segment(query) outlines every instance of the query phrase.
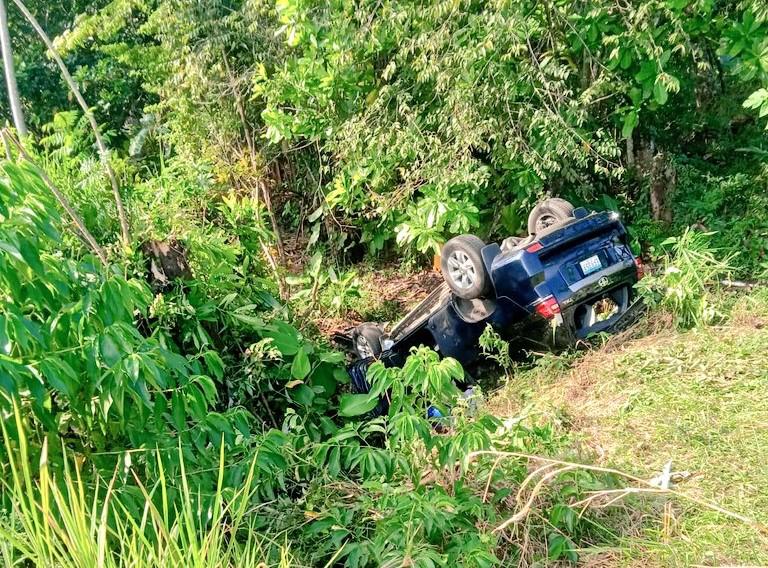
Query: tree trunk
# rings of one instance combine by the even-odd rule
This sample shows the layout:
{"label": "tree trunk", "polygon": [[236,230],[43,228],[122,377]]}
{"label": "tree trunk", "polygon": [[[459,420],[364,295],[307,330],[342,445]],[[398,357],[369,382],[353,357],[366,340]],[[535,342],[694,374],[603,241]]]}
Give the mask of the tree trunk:
{"label": "tree trunk", "polygon": [[634,147],[634,140],[631,134],[626,140],[626,151],[627,165],[629,169],[633,169],[635,164]]}
{"label": "tree trunk", "polygon": [[21,0],[12,0],[30,23],[44,43],[58,66],[64,79],[77,101],[89,123],[94,135],[102,164],[110,181],[121,227],[121,239],[124,246],[128,246],[130,242],[130,231],[127,217],[116,176],[110,164],[109,152],[102,138],[100,129],[90,108],[82,96],[79,89],[49,37]]}
{"label": "tree trunk", "polygon": [[665,152],[659,152],[653,157],[650,175],[650,200],[653,219],[669,225],[672,221],[672,214],[669,202],[669,197],[676,185],[676,171],[673,165],[668,160]]}
{"label": "tree trunk", "polygon": [[18,134],[21,138],[25,137],[27,133],[17,85],[7,17],[7,13],[4,0],[0,0],[0,47],[2,54],[8,97],[14,125]]}

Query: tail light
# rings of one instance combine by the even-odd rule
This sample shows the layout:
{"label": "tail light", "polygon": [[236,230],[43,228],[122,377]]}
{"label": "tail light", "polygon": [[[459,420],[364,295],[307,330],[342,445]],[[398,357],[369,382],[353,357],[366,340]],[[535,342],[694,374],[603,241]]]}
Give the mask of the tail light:
{"label": "tail light", "polygon": [[637,275],[637,279],[639,280],[643,278],[645,274],[645,271],[643,263],[641,258],[639,257],[635,257],[634,262],[636,266]]}
{"label": "tail light", "polygon": [[554,296],[550,295],[545,298],[535,305],[535,311],[545,319],[552,319],[561,311],[558,303]]}
{"label": "tail light", "polygon": [[527,252],[532,253],[536,252],[542,249],[543,245],[539,242],[535,242],[529,246],[525,249]]}

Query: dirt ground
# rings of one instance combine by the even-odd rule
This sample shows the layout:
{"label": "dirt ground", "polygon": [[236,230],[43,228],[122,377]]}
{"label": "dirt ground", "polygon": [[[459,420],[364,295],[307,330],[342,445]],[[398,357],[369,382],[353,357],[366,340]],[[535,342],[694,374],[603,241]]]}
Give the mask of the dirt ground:
{"label": "dirt ground", "polygon": [[[320,334],[330,339],[338,332],[342,332],[365,321],[393,324],[425,298],[436,287],[442,283],[442,277],[439,272],[433,268],[425,268],[416,271],[403,269],[398,258],[372,263],[362,260],[349,267],[357,273],[359,285],[360,297],[358,302],[353,302],[343,314],[338,316],[320,312],[313,315],[312,320]],[[310,257],[307,252],[308,236],[296,234],[284,237],[285,264],[290,275],[301,275]]]}
{"label": "dirt ground", "polygon": [[[314,320],[320,334],[331,339],[335,333],[342,332],[367,320],[392,324],[414,307],[442,282],[442,277],[438,272],[431,270],[424,270],[406,275],[399,272],[395,266],[389,265],[378,270],[371,267],[369,272],[364,272],[364,268],[360,270],[359,276],[363,305],[350,310],[341,317],[319,316]],[[390,315],[383,320],[375,315],[376,311]]]}

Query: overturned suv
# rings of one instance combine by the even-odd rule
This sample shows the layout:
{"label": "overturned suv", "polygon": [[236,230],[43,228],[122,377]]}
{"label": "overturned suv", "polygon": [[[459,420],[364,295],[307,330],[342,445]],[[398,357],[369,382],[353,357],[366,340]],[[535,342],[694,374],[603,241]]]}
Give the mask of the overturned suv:
{"label": "overturned suv", "polygon": [[509,237],[500,244],[486,244],[475,235],[462,235],[449,240],[442,249],[441,266],[444,282],[388,332],[380,324],[364,323],[351,330],[346,339],[359,361],[349,369],[353,379],[365,371],[371,359],[383,359],[386,365],[401,366],[413,346],[425,345],[468,366],[480,356],[479,338],[488,324],[514,346],[533,345],[565,346],[594,333],[612,331],[628,314],[633,295],[633,286],[642,275],[642,264],[630,251],[626,231],[616,212],[591,212],[556,197],[538,204],[528,217],[528,237]]}

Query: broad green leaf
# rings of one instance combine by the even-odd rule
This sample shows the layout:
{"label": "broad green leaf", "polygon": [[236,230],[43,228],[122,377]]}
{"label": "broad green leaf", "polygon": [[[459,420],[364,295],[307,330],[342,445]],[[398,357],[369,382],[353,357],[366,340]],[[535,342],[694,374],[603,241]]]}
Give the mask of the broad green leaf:
{"label": "broad green leaf", "polygon": [[329,364],[324,363],[319,365],[312,373],[310,378],[311,384],[314,387],[320,388],[323,394],[326,398],[332,396],[336,391],[338,383],[335,376],[335,367]]}
{"label": "broad green leaf", "polygon": [[102,358],[108,367],[112,367],[120,361],[121,355],[117,344],[109,334],[105,333],[101,335],[99,342],[99,347]]}
{"label": "broad green leaf", "polygon": [[7,327],[7,319],[5,315],[0,314],[0,354],[9,355],[12,347],[10,339],[8,334]]}
{"label": "broad green leaf", "polygon": [[165,370],[161,370],[152,358],[147,355],[140,356],[143,369],[144,369],[144,378],[158,390],[167,388],[168,384],[167,380],[168,376]]}
{"label": "broad green leaf", "polygon": [[308,386],[302,383],[293,388],[288,391],[292,400],[303,406],[307,407],[311,406],[315,398],[315,392]]}
{"label": "broad green leaf", "polygon": [[622,134],[623,138],[627,139],[631,137],[633,132],[635,128],[639,123],[639,119],[637,110],[632,110],[624,117],[624,121],[622,130]]}
{"label": "broad green leaf", "polygon": [[289,324],[279,321],[273,321],[264,333],[264,337],[268,337],[273,339],[273,343],[280,353],[287,356],[294,355],[298,352],[300,345],[299,335],[295,328]]}
{"label": "broad green leaf", "polygon": [[21,239],[19,243],[19,250],[24,260],[30,267],[33,271],[40,275],[42,275],[45,271],[42,262],[41,263],[37,248],[27,239]]}
{"label": "broad green leaf", "polygon": [[229,422],[224,416],[216,412],[212,412],[208,414],[206,420],[206,424],[214,429],[215,431],[229,434],[233,434],[232,427]]}
{"label": "broad green leaf", "polygon": [[56,358],[47,358],[40,362],[40,370],[45,378],[52,388],[69,398],[73,398],[76,394],[77,384],[77,376],[73,369],[64,361]]}
{"label": "broad green leaf", "polygon": [[131,380],[136,381],[138,380],[140,372],[140,360],[138,354],[131,354],[123,360],[123,367]]}
{"label": "broad green leaf", "polygon": [[235,319],[251,327],[256,329],[260,329],[264,327],[264,322],[261,318],[249,314],[233,312],[231,315]]}
{"label": "broad green leaf", "polygon": [[339,474],[341,467],[341,448],[338,446],[333,446],[330,450],[328,457],[327,465],[329,474],[333,477],[335,477]]}
{"label": "broad green leaf", "polygon": [[305,379],[311,370],[311,366],[307,352],[303,346],[296,354],[291,366],[291,375],[296,379],[301,380]]}
{"label": "broad green leaf", "polygon": [[24,258],[18,248],[11,243],[6,241],[0,241],[0,249],[6,252],[11,255],[15,259],[23,262]]}
{"label": "broad green leaf", "polygon": [[344,361],[345,357],[343,353],[339,351],[320,351],[317,355],[318,359],[323,362],[332,363],[341,363]]}
{"label": "broad green leaf", "polygon": [[620,68],[626,70],[631,66],[632,62],[632,51],[629,49],[623,49],[621,54],[620,63]]}
{"label": "broad green leaf", "polygon": [[362,415],[371,411],[377,406],[378,402],[377,397],[367,394],[345,394],[341,396],[339,403],[339,413],[341,416],[352,417]]}
{"label": "broad green leaf", "polygon": [[173,420],[177,430],[181,431],[185,429],[186,425],[186,413],[184,399],[180,392],[177,391],[173,393],[171,403]]}
{"label": "broad green leaf", "polygon": [[206,351],[203,356],[207,367],[216,378],[220,380],[224,377],[224,363],[219,354],[214,351]]}
{"label": "broad green leaf", "polygon": [[215,385],[213,381],[210,377],[202,375],[195,376],[195,381],[202,390],[205,395],[205,397],[209,404],[213,403],[217,400],[218,394]]}
{"label": "broad green leaf", "polygon": [[768,102],[768,89],[762,88],[754,92],[744,101],[743,106],[745,108],[756,109],[761,107],[764,103]]}
{"label": "broad green leaf", "polygon": [[656,62],[648,60],[642,63],[640,70],[635,76],[636,81],[644,85],[649,84],[654,81],[657,74]]}
{"label": "broad green leaf", "polygon": [[668,93],[667,88],[662,81],[658,80],[654,83],[653,91],[654,99],[659,105],[663,105],[667,102],[668,98]]}

